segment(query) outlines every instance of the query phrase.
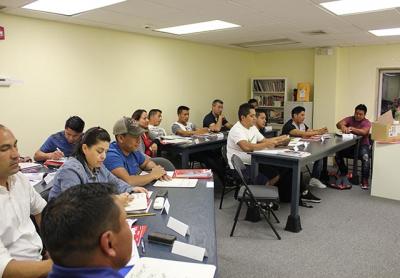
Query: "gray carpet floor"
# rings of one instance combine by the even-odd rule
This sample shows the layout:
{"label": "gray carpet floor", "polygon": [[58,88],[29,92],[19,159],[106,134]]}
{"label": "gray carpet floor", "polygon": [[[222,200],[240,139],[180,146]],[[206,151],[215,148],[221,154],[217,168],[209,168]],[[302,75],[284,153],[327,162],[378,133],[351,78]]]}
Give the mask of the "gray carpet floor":
{"label": "gray carpet floor", "polygon": [[277,240],[274,234],[265,221],[253,223],[244,220],[246,206],[242,207],[242,212],[233,237],[229,236],[238,202],[233,199],[232,193],[226,196],[222,210],[218,209],[220,195],[217,191],[215,200],[218,262],[218,274],[219,278],[249,277],[390,277],[400,277],[400,202],[370,196],[370,192],[361,190],[359,186],[354,186],[351,190],[341,191],[330,189],[313,189],[313,193],[322,199],[321,204],[315,204],[313,209],[300,207],[300,213],[303,230],[299,233],[292,233],[284,230],[289,210],[289,204],[281,204],[281,208],[277,213],[281,223],[275,225],[283,240]]}

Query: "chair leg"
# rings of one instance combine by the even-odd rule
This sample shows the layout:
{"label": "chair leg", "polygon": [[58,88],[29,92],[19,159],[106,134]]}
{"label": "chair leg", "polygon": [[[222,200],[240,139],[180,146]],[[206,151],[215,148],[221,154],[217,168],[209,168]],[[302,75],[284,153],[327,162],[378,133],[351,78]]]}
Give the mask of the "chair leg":
{"label": "chair leg", "polygon": [[239,215],[243,202],[243,197],[240,201],[235,217],[234,222],[230,235],[230,237],[232,237],[237,223]]}
{"label": "chair leg", "polygon": [[219,209],[222,209],[223,197],[224,199],[225,191],[225,185],[223,182],[222,188],[223,186],[222,191],[221,199]]}
{"label": "chair leg", "polygon": [[280,222],[273,210],[270,209],[271,214],[272,214],[275,219],[277,223],[281,223]]}
{"label": "chair leg", "polygon": [[281,240],[281,238],[279,234],[278,233],[275,228],[269,220],[267,216],[263,210],[259,207],[258,207],[260,211],[263,215],[265,219],[275,234],[278,239]]}

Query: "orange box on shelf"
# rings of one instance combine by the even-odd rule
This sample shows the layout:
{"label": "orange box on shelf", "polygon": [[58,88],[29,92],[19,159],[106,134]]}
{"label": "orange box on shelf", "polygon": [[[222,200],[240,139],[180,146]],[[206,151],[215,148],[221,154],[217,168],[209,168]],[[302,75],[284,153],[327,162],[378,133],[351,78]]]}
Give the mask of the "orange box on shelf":
{"label": "orange box on shelf", "polygon": [[302,82],[297,84],[297,101],[306,101],[306,102],[310,101],[311,93],[311,84],[308,82]]}

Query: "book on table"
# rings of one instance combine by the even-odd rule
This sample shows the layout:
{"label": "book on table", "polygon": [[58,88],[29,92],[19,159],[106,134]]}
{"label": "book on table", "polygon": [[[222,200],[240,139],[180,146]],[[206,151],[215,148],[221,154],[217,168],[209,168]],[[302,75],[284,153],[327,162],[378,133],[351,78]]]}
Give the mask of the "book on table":
{"label": "book on table", "polygon": [[134,198],[129,202],[127,206],[125,206],[125,211],[129,214],[139,214],[148,212],[149,209],[152,201],[151,201],[150,197],[152,192],[149,192],[149,196],[145,193],[135,193],[131,194]]}

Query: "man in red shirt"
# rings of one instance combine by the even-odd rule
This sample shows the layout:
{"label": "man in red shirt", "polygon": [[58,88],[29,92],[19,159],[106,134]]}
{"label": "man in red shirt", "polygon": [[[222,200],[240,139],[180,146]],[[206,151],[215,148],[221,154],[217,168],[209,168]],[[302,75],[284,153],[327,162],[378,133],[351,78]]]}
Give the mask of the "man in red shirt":
{"label": "man in red shirt", "polygon": [[[365,118],[367,110],[367,107],[363,104],[358,104],[355,109],[354,116],[350,116],[343,119],[336,124],[337,128],[343,132],[347,134],[351,133],[362,137],[360,144],[359,157],[362,162],[362,180],[361,189],[368,189],[369,185],[370,159],[370,145],[369,134],[371,126],[371,122]],[[341,189],[345,189],[352,188],[346,176],[348,171],[343,158],[346,157],[352,156],[355,146],[344,150],[337,153],[335,159],[340,171],[341,176],[338,180],[336,185]]]}

